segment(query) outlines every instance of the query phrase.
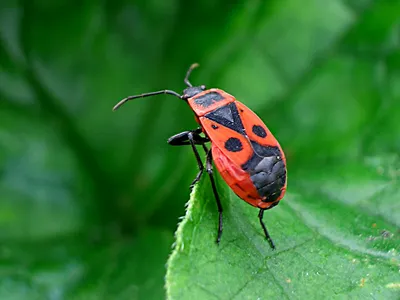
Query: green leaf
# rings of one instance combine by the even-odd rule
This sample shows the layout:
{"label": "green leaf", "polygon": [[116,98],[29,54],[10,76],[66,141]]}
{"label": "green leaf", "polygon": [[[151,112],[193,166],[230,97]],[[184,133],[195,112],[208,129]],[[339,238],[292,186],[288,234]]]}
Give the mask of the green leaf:
{"label": "green leaf", "polygon": [[[257,216],[258,211],[237,197],[219,177],[218,186],[224,210],[224,232],[219,247],[215,243],[218,216],[208,177],[203,178],[191,195],[186,214],[176,233],[176,246],[169,259],[166,284],[168,299],[321,299],[333,297],[359,299],[370,297],[378,299],[394,299],[399,296],[400,228],[400,178],[399,73],[398,68],[399,42],[393,39],[393,33],[398,33],[398,16],[392,9],[400,9],[397,3],[389,1],[366,1],[348,6],[339,1],[332,1],[328,4],[313,0],[307,1],[308,10],[302,10],[304,3],[291,0],[263,6],[251,2],[245,14],[260,18],[238,31],[238,36],[230,41],[235,47],[222,47],[215,55],[215,60],[226,61],[226,70],[220,80],[224,87],[260,115],[281,143],[287,155],[288,173],[288,192],[279,206],[264,213],[264,219],[277,247],[275,251],[271,250],[263,235]],[[253,74],[264,74],[262,80]]]}
{"label": "green leaf", "polygon": [[395,155],[390,158],[374,157],[352,164],[330,165],[301,172],[289,177],[290,191],[279,206],[265,213],[265,221],[277,246],[275,252],[269,248],[258,222],[257,211],[229,192],[225,184],[220,179],[218,188],[223,196],[224,218],[224,232],[219,247],[215,243],[217,224],[216,206],[208,178],[204,178],[192,193],[185,218],[179,226],[176,235],[177,243],[168,263],[167,292],[170,299],[219,299],[296,298],[328,298],[334,295],[361,298],[371,295],[379,299],[393,299],[399,292],[394,286],[398,285],[398,267],[400,260],[400,237],[398,232],[400,216],[398,206],[400,170],[400,157]]}

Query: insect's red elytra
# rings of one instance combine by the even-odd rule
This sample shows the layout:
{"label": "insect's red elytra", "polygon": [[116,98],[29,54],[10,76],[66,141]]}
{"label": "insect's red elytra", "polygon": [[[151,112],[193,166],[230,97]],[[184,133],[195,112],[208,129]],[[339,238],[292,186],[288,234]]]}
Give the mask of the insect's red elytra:
{"label": "insect's red elytra", "polygon": [[[188,81],[192,70],[199,65],[194,63],[188,70],[184,81],[187,86],[182,95],[170,90],[164,90],[127,97],[114,106],[114,111],[129,100],[163,94],[169,94],[177,97],[187,102],[194,113],[196,121],[201,126],[194,130],[184,131],[169,138],[168,143],[175,146],[190,145],[195,155],[199,168],[199,172],[192,183],[191,188],[199,181],[205,169],[209,175],[219,214],[219,221],[217,243],[219,243],[222,235],[222,205],[217,191],[213,174],[212,161],[223,178],[236,195],[251,205],[260,209],[258,217],[265,236],[271,247],[276,249],[263,221],[264,211],[277,205],[286,192],[287,180],[286,160],[282,148],[261,119],[251,110],[231,95],[220,89],[215,88],[207,89],[204,85],[195,87]],[[206,162],[205,167],[195,145],[201,145],[206,154]],[[206,143],[211,143],[211,149],[207,147]]]}

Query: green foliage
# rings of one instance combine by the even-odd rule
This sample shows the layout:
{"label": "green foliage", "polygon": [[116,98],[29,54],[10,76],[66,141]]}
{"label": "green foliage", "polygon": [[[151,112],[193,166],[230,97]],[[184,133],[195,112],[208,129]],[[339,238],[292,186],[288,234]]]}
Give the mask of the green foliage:
{"label": "green foliage", "polygon": [[178,217],[183,215],[189,192],[187,187],[197,170],[190,149],[170,148],[164,141],[175,133],[197,127],[186,104],[165,96],[132,102],[113,114],[110,109],[123,96],[165,88],[183,90],[182,78],[188,66],[196,60],[202,66],[193,73],[192,83],[225,89],[257,112],[281,143],[287,155],[289,172],[288,193],[280,205],[265,214],[265,220],[277,245],[277,251],[271,251],[262,237],[256,210],[232,194],[219,177],[218,187],[223,197],[225,229],[219,248],[214,243],[217,223],[215,205],[207,178],[203,178],[192,194],[187,215],[179,226],[175,250],[169,260],[167,274],[167,293],[171,299],[255,298],[326,298],[339,297],[391,299],[399,295],[399,248],[400,90],[399,0],[270,1],[252,0],[233,5],[230,1],[117,1],[72,3],[68,1],[25,1],[5,0],[0,8],[0,299],[159,299],[164,297],[163,280]]}
{"label": "green foliage", "polygon": [[372,296],[378,299],[393,299],[398,293],[399,245],[400,241],[398,231],[400,211],[392,209],[398,205],[400,160],[398,156],[388,158],[370,157],[353,164],[329,164],[291,175],[291,190],[279,206],[265,213],[264,219],[277,246],[275,251],[271,250],[263,234],[257,218],[258,211],[245,203],[229,192],[224,183],[220,182],[219,189],[223,194],[223,204],[225,208],[224,231],[220,245],[215,244],[218,214],[215,209],[215,202],[208,179],[203,179],[200,185],[196,187],[189,202],[188,211],[177,232],[177,245],[170,258],[167,276],[167,290],[170,299],[246,299],[269,298],[273,299],[290,298],[298,299],[313,298],[329,298],[333,295],[348,298],[362,299]]}

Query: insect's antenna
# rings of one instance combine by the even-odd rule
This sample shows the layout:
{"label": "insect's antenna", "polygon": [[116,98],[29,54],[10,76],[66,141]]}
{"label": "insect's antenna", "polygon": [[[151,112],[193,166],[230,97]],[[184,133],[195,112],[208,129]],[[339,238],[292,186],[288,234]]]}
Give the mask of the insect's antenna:
{"label": "insect's antenna", "polygon": [[123,99],[119,102],[113,107],[113,111],[117,110],[118,108],[128,101],[131,100],[138,98],[143,98],[157,95],[162,94],[169,94],[177,97],[181,99],[182,99],[182,96],[176,92],[171,90],[160,90],[162,91],[151,92],[138,95],[130,96],[126,98]]}
{"label": "insect's antenna", "polygon": [[192,87],[192,85],[189,81],[189,77],[193,69],[194,69],[200,65],[197,63],[195,63],[191,65],[187,72],[185,77],[184,82],[188,87]]}

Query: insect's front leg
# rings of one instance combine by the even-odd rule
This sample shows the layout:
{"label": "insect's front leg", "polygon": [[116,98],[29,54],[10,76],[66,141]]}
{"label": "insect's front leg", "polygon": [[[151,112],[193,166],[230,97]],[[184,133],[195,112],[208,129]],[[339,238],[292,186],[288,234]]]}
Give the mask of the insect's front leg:
{"label": "insect's front leg", "polygon": [[174,146],[191,145],[191,139],[194,144],[199,145],[204,145],[205,143],[210,141],[207,137],[203,137],[199,135],[202,133],[202,129],[200,127],[194,130],[185,131],[177,134],[169,138],[167,142],[171,145]]}
{"label": "insect's front leg", "polygon": [[198,163],[199,171],[195,178],[191,184],[189,189],[192,189],[195,184],[199,181],[202,175],[204,170],[204,166],[201,159],[198,151],[195,145],[201,145],[206,153],[208,152],[207,146],[206,148],[205,143],[211,141],[206,137],[199,136],[202,132],[201,128],[197,128],[197,129],[189,131],[185,131],[177,134],[169,138],[168,141],[169,144],[174,146],[191,145],[193,151],[195,155],[197,163]]}

